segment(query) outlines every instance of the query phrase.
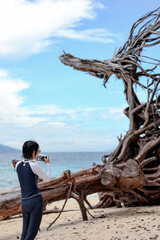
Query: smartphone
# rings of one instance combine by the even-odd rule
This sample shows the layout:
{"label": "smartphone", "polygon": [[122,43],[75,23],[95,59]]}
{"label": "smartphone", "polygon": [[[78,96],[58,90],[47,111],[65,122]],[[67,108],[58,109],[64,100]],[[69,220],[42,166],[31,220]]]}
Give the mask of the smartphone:
{"label": "smartphone", "polygon": [[47,158],[47,155],[41,154],[39,154],[36,160],[38,161],[45,162],[45,158]]}

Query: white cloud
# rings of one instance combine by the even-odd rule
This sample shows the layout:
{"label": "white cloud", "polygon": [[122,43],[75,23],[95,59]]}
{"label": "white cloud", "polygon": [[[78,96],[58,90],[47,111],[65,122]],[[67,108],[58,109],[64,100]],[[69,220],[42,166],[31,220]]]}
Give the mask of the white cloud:
{"label": "white cloud", "polygon": [[56,37],[63,37],[77,39],[82,40],[104,42],[113,42],[114,37],[119,37],[119,35],[110,33],[104,29],[89,29],[82,31],[76,31],[75,29],[80,23],[82,19],[94,19],[96,15],[94,10],[98,8],[103,8],[102,4],[98,2],[95,5],[95,1],[91,0],[37,0],[33,1],[21,0],[6,0],[0,2],[0,57],[13,57],[17,56],[20,57],[31,54],[40,52],[44,50],[53,43]]}
{"label": "white cloud", "polygon": [[[55,151],[60,150],[87,150],[102,150],[105,145],[109,148],[113,147],[117,141],[116,136],[120,134],[115,131],[116,134],[110,133],[115,121],[113,121],[122,118],[121,117],[122,106],[113,108],[97,107],[83,108],[85,107],[67,108],[61,108],[60,106],[52,105],[33,105],[25,107],[22,104],[26,101],[22,96],[22,91],[29,89],[29,84],[22,80],[11,77],[8,71],[0,69],[0,112],[0,143],[7,144],[11,146],[20,148],[23,142],[27,139],[36,139],[46,150],[50,149]],[[109,117],[113,122],[107,128],[105,119]],[[52,146],[57,147],[53,150]]]}
{"label": "white cloud", "polygon": [[111,33],[105,29],[89,29],[81,31],[79,31],[72,29],[65,29],[63,30],[58,30],[56,34],[58,35],[56,36],[64,37],[72,39],[76,39],[86,41],[91,41],[105,43],[114,43],[114,39],[120,39],[122,38],[120,34],[115,34]]}
{"label": "white cloud", "polygon": [[13,126],[22,127],[30,127],[35,126],[41,123],[44,124],[49,125],[53,127],[66,127],[70,123],[75,125],[80,122],[90,121],[91,119],[95,119],[97,122],[99,119],[108,118],[116,120],[124,117],[123,110],[124,106],[118,107],[107,108],[101,107],[93,107],[87,108],[81,107],[77,107],[73,109],[71,108],[62,108],[58,106],[54,105],[34,105],[23,107],[23,104],[25,100],[21,95],[22,91],[28,89],[30,84],[20,79],[16,79],[10,76],[9,72],[6,70],[0,69],[0,102],[3,104],[0,104],[0,116],[1,124],[11,123]]}
{"label": "white cloud", "polygon": [[107,108],[107,110],[102,113],[102,118],[107,119],[117,120],[117,121],[125,117],[124,113],[123,112],[123,111],[126,107],[126,105],[120,105],[122,106],[115,107],[111,107]]}
{"label": "white cloud", "polygon": [[30,115],[30,111],[29,111],[21,106],[24,100],[22,96],[19,93],[23,90],[27,89],[30,85],[28,83],[20,79],[15,79],[10,77],[8,71],[0,69],[0,103],[1,101],[0,108],[0,117],[1,125],[11,124],[15,126],[30,126],[35,124],[36,123],[44,121],[45,117],[31,117]]}
{"label": "white cloud", "polygon": [[12,114],[14,111],[16,109],[22,104],[23,100],[24,99],[17,94],[17,93],[29,87],[28,83],[25,82],[21,80],[15,79],[11,79],[9,76],[7,71],[1,69],[0,72],[0,103],[1,101],[0,107],[1,119],[3,119],[3,117],[6,121],[7,116],[10,115],[12,116]]}

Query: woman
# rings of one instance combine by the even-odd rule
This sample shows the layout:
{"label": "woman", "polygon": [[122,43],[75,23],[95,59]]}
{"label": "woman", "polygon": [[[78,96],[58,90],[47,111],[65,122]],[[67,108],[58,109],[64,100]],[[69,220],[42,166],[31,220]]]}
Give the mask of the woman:
{"label": "woman", "polygon": [[21,240],[33,240],[36,236],[41,222],[43,210],[43,199],[39,190],[37,186],[37,183],[38,177],[44,180],[45,181],[49,181],[50,179],[50,162],[49,157],[48,155],[45,159],[46,167],[46,175],[43,171],[39,165],[36,161],[36,159],[39,153],[40,152],[38,143],[34,141],[27,141],[23,144],[22,151],[22,156],[24,160],[16,163],[15,169],[17,173],[21,189],[21,200],[23,219],[23,228],[21,238]]}

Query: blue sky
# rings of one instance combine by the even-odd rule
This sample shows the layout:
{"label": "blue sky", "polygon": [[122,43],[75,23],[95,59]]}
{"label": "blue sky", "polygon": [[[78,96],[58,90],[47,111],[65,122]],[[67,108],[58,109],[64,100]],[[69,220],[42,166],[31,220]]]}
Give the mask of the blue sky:
{"label": "blue sky", "polygon": [[[43,151],[107,151],[115,148],[118,143],[117,138],[121,133],[124,135],[128,128],[128,120],[123,114],[123,110],[126,106],[122,82],[114,77],[111,78],[105,89],[102,85],[102,80],[91,76],[85,73],[76,71],[71,68],[64,65],[60,62],[59,57],[64,51],[81,58],[100,59],[104,60],[112,57],[114,50],[124,44],[127,39],[132,24],[139,18],[146,13],[157,8],[160,4],[160,0],[88,0],[27,0],[6,0],[0,2],[0,103],[0,143],[14,147],[20,148],[25,140],[32,139],[38,141]],[[158,58],[158,48],[150,49],[150,54]],[[140,90],[139,94],[144,97],[143,92]]]}

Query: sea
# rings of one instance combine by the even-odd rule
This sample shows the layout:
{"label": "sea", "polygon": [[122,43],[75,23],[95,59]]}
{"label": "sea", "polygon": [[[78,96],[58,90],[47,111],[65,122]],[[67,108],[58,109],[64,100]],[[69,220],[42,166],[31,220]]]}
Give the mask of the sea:
{"label": "sea", "polygon": [[[51,177],[57,177],[61,175],[65,170],[69,170],[72,172],[76,172],[81,170],[82,169],[91,168],[93,163],[100,164],[102,164],[102,156],[107,153],[105,152],[58,152],[52,153],[54,152],[50,153],[45,153],[43,154],[49,155],[50,159],[51,167]],[[21,153],[0,153],[0,190],[12,187],[17,186],[19,185],[16,172],[15,172],[13,167],[12,162],[13,159],[18,160],[22,160],[21,155]],[[43,170],[45,171],[46,165],[42,162],[38,162]]]}

